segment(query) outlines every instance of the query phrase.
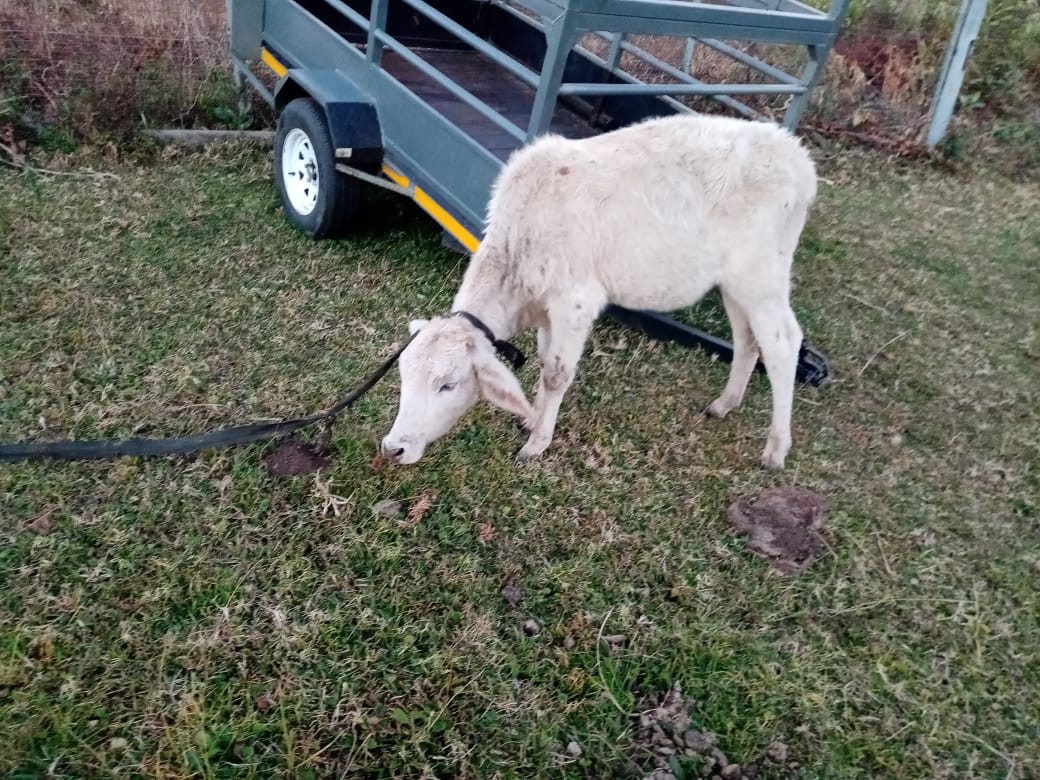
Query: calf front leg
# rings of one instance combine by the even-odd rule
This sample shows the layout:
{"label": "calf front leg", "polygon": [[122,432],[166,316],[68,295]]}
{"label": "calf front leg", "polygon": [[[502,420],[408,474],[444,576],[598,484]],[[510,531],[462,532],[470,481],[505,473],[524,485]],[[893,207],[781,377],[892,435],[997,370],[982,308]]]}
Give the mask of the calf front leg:
{"label": "calf front leg", "polygon": [[551,317],[544,343],[544,351],[540,330],[539,347],[541,370],[535,402],[535,418],[530,426],[530,437],[516,457],[520,460],[530,460],[542,454],[551,443],[562,399],[575,377],[578,363],[594,320],[572,316],[560,321]]}
{"label": "calf front leg", "polygon": [[523,419],[522,426],[525,432],[529,433],[534,430],[537,421],[541,416],[544,407],[545,397],[544,383],[542,377],[549,358],[550,341],[548,325],[538,327],[536,335],[539,366],[540,372],[534,398],[532,415]]}

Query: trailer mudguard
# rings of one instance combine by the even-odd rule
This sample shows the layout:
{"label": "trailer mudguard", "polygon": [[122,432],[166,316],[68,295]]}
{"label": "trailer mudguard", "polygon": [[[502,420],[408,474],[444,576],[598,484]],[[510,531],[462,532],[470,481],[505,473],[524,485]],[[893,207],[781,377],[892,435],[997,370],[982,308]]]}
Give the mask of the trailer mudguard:
{"label": "trailer mudguard", "polygon": [[372,173],[379,172],[382,160],[382,134],[376,109],[370,98],[362,92],[342,73],[335,70],[289,68],[275,88],[275,107],[279,110],[296,98],[309,97],[320,105],[324,113],[334,147],[337,160],[353,167]]}

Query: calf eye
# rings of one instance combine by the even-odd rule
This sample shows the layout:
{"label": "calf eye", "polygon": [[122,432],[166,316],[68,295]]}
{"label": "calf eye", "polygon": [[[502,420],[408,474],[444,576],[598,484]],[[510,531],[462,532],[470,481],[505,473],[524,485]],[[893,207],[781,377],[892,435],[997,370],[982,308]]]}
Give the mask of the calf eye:
{"label": "calf eye", "polygon": [[439,392],[449,392],[455,389],[457,383],[446,383],[439,388]]}

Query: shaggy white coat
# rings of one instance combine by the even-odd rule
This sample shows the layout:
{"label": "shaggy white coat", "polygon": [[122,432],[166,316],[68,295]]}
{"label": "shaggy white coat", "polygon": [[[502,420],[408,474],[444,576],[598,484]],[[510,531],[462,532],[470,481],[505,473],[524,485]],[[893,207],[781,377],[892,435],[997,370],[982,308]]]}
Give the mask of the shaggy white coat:
{"label": "shaggy white coat", "polygon": [[817,188],[813,160],[795,137],[777,125],[716,116],[681,115],[652,119],[589,139],[573,140],[548,134],[514,153],[497,178],[489,205],[486,235],[467,268],[452,308],[476,314],[502,340],[527,327],[537,328],[540,377],[532,405],[513,374],[495,355],[489,341],[465,319],[449,316],[411,323],[416,336],[400,358],[401,396],[398,417],[383,443],[383,453],[401,463],[416,462],[429,443],[448,432],[479,396],[523,418],[530,435],[518,458],[535,458],[550,445],[563,395],[571,384],[592,325],[608,302],[629,308],[667,311],[692,305],[714,287],[719,287],[732,330],[735,353],[727,385],[708,410],[720,418],[740,404],[759,353],[768,372],[773,402],[772,422],[760,462],[768,468],[781,468],[791,445],[790,421],[797,357],[803,334],[789,304],[791,262]]}

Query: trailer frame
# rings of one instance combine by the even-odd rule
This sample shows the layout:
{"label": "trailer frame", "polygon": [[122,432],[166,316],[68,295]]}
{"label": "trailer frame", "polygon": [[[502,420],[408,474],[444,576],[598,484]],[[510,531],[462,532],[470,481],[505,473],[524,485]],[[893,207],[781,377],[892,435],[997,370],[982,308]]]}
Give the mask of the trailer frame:
{"label": "trailer frame", "polygon": [[[315,143],[305,166],[291,172],[275,150],[276,178],[314,177],[314,193],[330,198],[317,184],[337,175],[336,192],[355,195],[353,188],[374,184],[411,198],[445,229],[453,244],[470,253],[478,248],[491,185],[511,152],[550,130],[573,138],[608,131],[648,117],[693,111],[690,99],[705,99],[751,120],[775,121],[745,101],[750,95],[789,96],[781,124],[796,130],[838,34],[850,0],[833,0],[825,11],[795,0],[446,0],[256,0],[228,0],[230,54],[237,83],[254,89],[281,114],[295,101],[306,100],[319,107],[328,131],[328,144]],[[731,343],[660,312],[632,311],[611,305],[604,314],[651,337],[707,350],[725,360],[732,359]],[[349,204],[321,201],[315,194],[316,212],[294,221],[317,238],[350,228],[356,197]],[[693,73],[696,48],[704,47],[747,68],[744,82],[711,83]],[[797,374],[800,380],[819,386],[828,376],[827,357],[803,343]],[[768,61],[742,46],[749,42],[786,45],[804,50],[806,59],[796,66]],[[682,62],[670,62],[646,49],[641,36],[683,38]],[[281,187],[289,218],[300,217],[287,199]],[[276,76],[274,86],[264,82],[264,69]],[[633,70],[633,62],[654,79]]]}

